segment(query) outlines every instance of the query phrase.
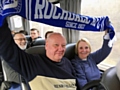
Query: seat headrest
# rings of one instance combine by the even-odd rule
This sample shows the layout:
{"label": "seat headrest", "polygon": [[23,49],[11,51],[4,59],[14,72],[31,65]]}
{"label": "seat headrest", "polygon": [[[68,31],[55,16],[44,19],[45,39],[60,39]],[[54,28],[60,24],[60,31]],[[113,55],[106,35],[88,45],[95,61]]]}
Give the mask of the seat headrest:
{"label": "seat headrest", "polygon": [[40,45],[38,46],[34,46],[27,49],[26,50],[27,53],[32,54],[40,54],[45,55],[46,54],[45,45]]}
{"label": "seat headrest", "polygon": [[36,39],[33,43],[33,46],[41,45],[45,45],[45,39],[41,38]]}
{"label": "seat headrest", "polygon": [[[26,50],[27,53],[32,54],[41,54],[45,55],[46,51],[45,49],[45,45],[40,45],[38,46],[33,46],[27,49]],[[66,47],[66,51],[64,57],[68,58],[70,60],[74,58],[75,54],[75,47],[76,43],[70,43],[72,44],[67,44]]]}
{"label": "seat headrest", "polygon": [[69,43],[71,44],[67,44],[66,47],[66,51],[64,56],[70,60],[74,58],[75,54],[75,47],[76,43]]}

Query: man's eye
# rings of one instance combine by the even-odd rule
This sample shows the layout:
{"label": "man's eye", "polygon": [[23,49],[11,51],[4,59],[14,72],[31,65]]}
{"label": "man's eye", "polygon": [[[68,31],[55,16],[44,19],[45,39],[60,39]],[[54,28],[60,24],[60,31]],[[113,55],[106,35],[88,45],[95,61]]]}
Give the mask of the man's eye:
{"label": "man's eye", "polygon": [[57,44],[55,44],[55,46],[60,46]]}
{"label": "man's eye", "polygon": [[66,45],[62,45],[63,49]]}

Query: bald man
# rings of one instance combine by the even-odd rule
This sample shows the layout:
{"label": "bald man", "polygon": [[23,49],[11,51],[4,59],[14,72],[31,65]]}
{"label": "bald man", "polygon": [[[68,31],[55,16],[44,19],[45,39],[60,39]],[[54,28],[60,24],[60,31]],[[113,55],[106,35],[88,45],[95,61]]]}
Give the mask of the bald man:
{"label": "bald man", "polygon": [[[15,44],[7,24],[7,22],[6,21],[2,27],[0,27],[1,34],[0,32],[0,53],[3,57],[8,63],[14,69],[18,72],[29,81],[31,89],[34,90],[76,90],[76,86],[75,73],[70,61],[67,58],[63,57],[66,49],[66,41],[64,37],[59,33],[53,33],[47,38],[45,46],[46,51],[46,55],[42,55],[36,54],[37,55],[28,54],[22,50],[19,49],[16,44]],[[1,47],[4,46],[4,48]]]}
{"label": "bald man", "polygon": [[54,33],[52,34],[47,38],[45,47],[46,51],[47,58],[48,56],[50,60],[51,59],[53,61],[57,62],[61,62],[62,57],[64,56],[65,51],[66,47],[65,49],[66,43],[66,41],[64,37],[59,33]]}

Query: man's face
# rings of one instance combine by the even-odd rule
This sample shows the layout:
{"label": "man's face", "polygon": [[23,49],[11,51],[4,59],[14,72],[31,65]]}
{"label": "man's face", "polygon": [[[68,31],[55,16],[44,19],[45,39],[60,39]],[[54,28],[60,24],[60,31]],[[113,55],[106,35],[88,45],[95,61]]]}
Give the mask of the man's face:
{"label": "man's face", "polygon": [[35,31],[30,31],[30,35],[32,39],[33,40],[39,37],[39,34],[37,30],[33,30]]}
{"label": "man's face", "polygon": [[60,62],[62,58],[64,55],[66,48],[66,41],[64,37],[63,37],[59,34],[54,34],[53,36],[52,34],[49,38],[49,39],[46,40],[46,44],[45,49],[46,47],[46,53],[47,57],[53,61],[58,62]]}
{"label": "man's face", "polygon": [[26,49],[27,43],[26,37],[22,34],[17,34],[14,36],[14,40],[16,44],[17,44],[19,48],[23,50]]}

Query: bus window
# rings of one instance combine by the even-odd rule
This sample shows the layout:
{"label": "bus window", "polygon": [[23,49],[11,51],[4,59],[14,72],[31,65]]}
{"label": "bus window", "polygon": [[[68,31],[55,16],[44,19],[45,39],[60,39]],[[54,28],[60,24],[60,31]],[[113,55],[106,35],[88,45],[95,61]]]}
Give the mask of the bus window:
{"label": "bus window", "polygon": [[[120,42],[120,37],[119,39],[120,32],[119,27],[120,29],[119,21],[120,15],[118,6],[119,8],[120,6],[120,2],[119,2],[116,0],[114,2],[111,0],[91,0],[93,1],[87,0],[83,0],[81,6],[81,13],[82,15],[95,16],[95,17],[98,16],[106,15],[110,17],[110,21],[111,21],[114,27],[116,33],[117,39],[118,40],[114,43],[112,51],[108,57],[101,63],[101,66],[106,67],[106,69],[110,67],[115,66],[118,61],[120,57],[120,52],[119,48],[120,48],[119,44]],[[96,32],[80,32],[80,36],[82,37],[86,37],[90,40],[91,40],[90,42],[92,43],[92,47],[93,51],[97,49],[95,48],[99,48],[102,42],[102,38],[101,38],[103,35],[102,31],[100,34],[100,32],[96,33],[98,32],[94,33]],[[112,12],[112,13],[110,12],[111,10]]]}

